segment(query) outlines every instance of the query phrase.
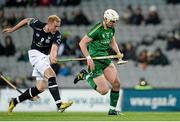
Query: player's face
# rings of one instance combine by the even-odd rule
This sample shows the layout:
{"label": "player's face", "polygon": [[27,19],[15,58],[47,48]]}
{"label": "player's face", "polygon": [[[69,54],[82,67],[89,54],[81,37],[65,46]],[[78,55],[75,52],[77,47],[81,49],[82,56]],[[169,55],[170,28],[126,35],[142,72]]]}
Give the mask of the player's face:
{"label": "player's face", "polygon": [[117,21],[113,21],[111,20],[105,19],[106,26],[109,27],[114,27]]}
{"label": "player's face", "polygon": [[55,22],[50,23],[49,29],[52,34],[53,32],[53,34],[57,32],[55,31],[58,31],[60,27],[60,22],[54,21]]}

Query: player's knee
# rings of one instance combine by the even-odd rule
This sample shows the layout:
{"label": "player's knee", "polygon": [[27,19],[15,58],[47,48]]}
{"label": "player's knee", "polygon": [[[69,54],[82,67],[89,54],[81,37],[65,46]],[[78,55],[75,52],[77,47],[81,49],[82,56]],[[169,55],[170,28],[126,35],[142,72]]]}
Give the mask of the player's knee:
{"label": "player's knee", "polygon": [[112,86],[113,86],[114,89],[120,89],[120,84],[117,80],[117,82],[114,82]]}
{"label": "player's knee", "polygon": [[45,70],[44,74],[48,79],[52,77],[56,77],[56,75],[53,69],[51,68],[49,68]]}
{"label": "player's knee", "polygon": [[45,91],[46,87],[42,85],[38,85],[37,88],[40,92],[41,92]]}
{"label": "player's knee", "polygon": [[36,86],[39,91],[41,92],[45,91],[45,90],[47,86],[46,81],[42,80],[41,80],[37,81],[37,82]]}
{"label": "player's knee", "polygon": [[52,77],[56,77],[56,75],[54,71],[53,70],[50,74],[50,79]]}
{"label": "player's knee", "polygon": [[101,88],[99,91],[100,94],[103,95],[107,94],[109,89],[107,88]]}

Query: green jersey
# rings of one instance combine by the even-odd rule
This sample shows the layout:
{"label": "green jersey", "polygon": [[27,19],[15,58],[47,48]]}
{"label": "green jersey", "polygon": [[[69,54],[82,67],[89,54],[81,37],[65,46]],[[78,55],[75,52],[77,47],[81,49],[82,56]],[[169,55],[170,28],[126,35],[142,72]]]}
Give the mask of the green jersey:
{"label": "green jersey", "polygon": [[90,54],[92,57],[97,56],[105,56],[109,55],[109,51],[111,42],[115,32],[115,29],[113,28],[109,28],[105,29],[102,23],[99,23],[95,25],[87,34],[88,37],[92,38],[92,41],[88,43],[88,50]]}

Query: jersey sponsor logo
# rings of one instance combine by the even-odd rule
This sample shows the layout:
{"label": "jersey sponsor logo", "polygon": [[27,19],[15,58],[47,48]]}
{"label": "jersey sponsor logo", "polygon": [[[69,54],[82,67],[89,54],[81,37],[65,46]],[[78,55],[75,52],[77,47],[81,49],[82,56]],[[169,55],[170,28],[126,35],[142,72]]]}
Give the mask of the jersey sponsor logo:
{"label": "jersey sponsor logo", "polygon": [[110,42],[111,41],[107,39],[100,42],[103,44],[109,44]]}
{"label": "jersey sponsor logo", "polygon": [[48,47],[48,45],[44,45],[40,42],[34,44],[37,46],[40,47]]}

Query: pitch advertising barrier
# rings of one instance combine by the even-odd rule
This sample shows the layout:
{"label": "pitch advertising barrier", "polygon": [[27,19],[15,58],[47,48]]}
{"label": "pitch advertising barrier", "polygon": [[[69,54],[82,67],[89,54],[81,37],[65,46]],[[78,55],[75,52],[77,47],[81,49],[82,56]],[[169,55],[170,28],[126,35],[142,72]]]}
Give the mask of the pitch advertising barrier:
{"label": "pitch advertising barrier", "polygon": [[[72,100],[74,103],[71,107],[66,110],[68,111],[108,111],[109,107],[109,92],[108,94],[103,96],[99,94],[95,91],[90,89],[64,89],[60,91],[62,100],[65,101],[67,101]],[[45,91],[39,95],[40,97],[41,98],[36,101],[33,101],[27,100],[19,104],[15,107],[14,111],[57,111],[56,106],[54,101],[48,90]],[[19,94],[16,90],[8,89],[2,89],[4,90],[0,90],[0,111],[7,111],[8,105],[11,98],[14,97],[18,96]]]}
{"label": "pitch advertising barrier", "polygon": [[[180,111],[180,89],[161,89],[145,90],[123,89],[124,90],[120,90],[120,96],[122,96],[122,103],[119,99],[117,109],[121,109],[121,103],[122,105],[122,111]],[[71,100],[75,103],[69,108],[65,111],[84,111],[107,112],[109,108],[109,93],[105,95],[104,96],[91,89],[64,89],[60,91],[62,100],[67,101]],[[54,101],[48,90],[46,90],[46,91],[40,94],[40,98],[36,101],[32,101],[28,100],[23,102],[19,104],[15,107],[14,111],[57,111],[56,106]],[[9,101],[12,97],[16,97],[20,94],[15,90],[13,90],[8,88],[6,89],[1,89],[0,92],[0,111],[7,111]],[[24,91],[23,89],[20,90]]]}
{"label": "pitch advertising barrier", "polygon": [[180,89],[163,89],[145,90],[140,90],[128,89],[124,89],[123,94],[123,111],[180,111]]}

